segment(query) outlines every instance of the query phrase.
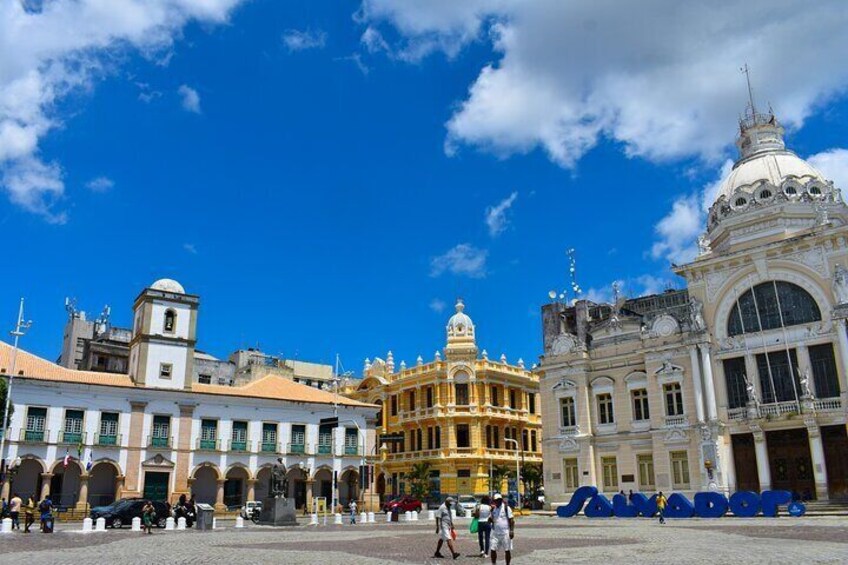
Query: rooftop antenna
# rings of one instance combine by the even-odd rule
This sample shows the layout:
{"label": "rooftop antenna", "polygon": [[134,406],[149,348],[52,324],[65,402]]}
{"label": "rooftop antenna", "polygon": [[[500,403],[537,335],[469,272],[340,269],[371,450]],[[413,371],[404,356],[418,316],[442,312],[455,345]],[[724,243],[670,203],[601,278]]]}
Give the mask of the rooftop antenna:
{"label": "rooftop antenna", "polygon": [[569,272],[570,276],[571,288],[575,296],[575,300],[579,300],[581,293],[582,295],[582,290],[578,284],[576,278],[576,269],[575,248],[569,248],[566,252],[569,258]]}
{"label": "rooftop antenna", "polygon": [[745,74],[749,98],[749,103],[751,110],[752,116],[756,116],[756,112],[750,78],[750,73],[749,68],[746,61],[743,67],[739,70]]}
{"label": "rooftop antenna", "polygon": [[76,298],[65,297],[65,308],[68,313],[69,318],[78,318],[79,312],[76,307]]}

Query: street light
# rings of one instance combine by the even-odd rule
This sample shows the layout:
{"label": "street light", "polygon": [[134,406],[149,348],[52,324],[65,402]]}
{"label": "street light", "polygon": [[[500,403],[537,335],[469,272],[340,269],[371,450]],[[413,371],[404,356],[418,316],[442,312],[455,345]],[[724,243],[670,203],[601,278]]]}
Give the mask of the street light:
{"label": "street light", "polygon": [[517,502],[517,506],[520,511],[521,508],[521,495],[519,486],[520,482],[520,459],[519,444],[516,439],[508,438],[504,438],[505,443],[510,442],[515,444],[516,460],[516,484]]}
{"label": "street light", "polygon": [[2,435],[0,435],[0,461],[5,469],[5,451],[6,437],[8,430],[7,426],[9,415],[12,386],[12,384],[16,369],[16,359],[18,350],[19,338],[23,336],[30,327],[32,323],[31,321],[24,321],[23,317],[24,307],[24,299],[20,298],[19,312],[15,328],[10,333],[14,338],[14,342],[10,365],[9,378],[6,393],[5,409],[3,413],[3,420],[0,424],[0,430],[2,430]]}

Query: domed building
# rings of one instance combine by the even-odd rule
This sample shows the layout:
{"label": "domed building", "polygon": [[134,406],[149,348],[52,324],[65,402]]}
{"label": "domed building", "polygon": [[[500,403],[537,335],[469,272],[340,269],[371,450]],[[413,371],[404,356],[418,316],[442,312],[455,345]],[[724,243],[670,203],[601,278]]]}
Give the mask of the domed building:
{"label": "domed building", "polygon": [[845,321],[848,314],[848,212],[838,187],[813,166],[785,147],[783,129],[775,115],[750,112],[740,122],[737,160],[710,207],[705,233],[699,238],[699,254],[694,261],[673,270],[687,281],[687,288],[602,305],[583,300],[572,306],[556,303],[543,307],[544,354],[540,368],[544,421],[544,462],[547,498],[554,503],[566,501],[577,486],[593,485],[610,494],[623,490],[695,492],[784,489],[806,499],[848,498],[848,438],[846,431],[848,340]]}
{"label": "domed building", "polygon": [[376,425],[383,456],[375,471],[377,490],[382,501],[412,492],[409,476],[417,464],[428,463],[428,502],[439,502],[449,495],[478,495],[515,490],[502,473],[508,470],[510,479],[515,479],[516,455],[524,465],[541,463],[541,420],[537,376],[525,368],[522,359],[514,366],[502,355],[499,360],[490,360],[487,352],[478,353],[475,324],[465,310],[465,304],[459,299],[447,324],[445,352],[437,351],[433,360],[426,362],[420,356],[414,365],[408,366],[403,361],[397,368],[391,351],[384,359],[366,360],[363,378],[348,388],[346,394],[356,400],[381,406]]}

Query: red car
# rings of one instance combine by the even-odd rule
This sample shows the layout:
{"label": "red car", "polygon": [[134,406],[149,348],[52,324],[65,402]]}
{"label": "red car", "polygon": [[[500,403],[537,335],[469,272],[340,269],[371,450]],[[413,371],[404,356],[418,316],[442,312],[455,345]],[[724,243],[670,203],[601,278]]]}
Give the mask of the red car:
{"label": "red car", "polygon": [[407,511],[411,511],[420,512],[422,509],[422,504],[420,500],[408,495],[405,495],[388,502],[383,505],[383,511],[388,513],[397,508],[399,513],[403,513]]}

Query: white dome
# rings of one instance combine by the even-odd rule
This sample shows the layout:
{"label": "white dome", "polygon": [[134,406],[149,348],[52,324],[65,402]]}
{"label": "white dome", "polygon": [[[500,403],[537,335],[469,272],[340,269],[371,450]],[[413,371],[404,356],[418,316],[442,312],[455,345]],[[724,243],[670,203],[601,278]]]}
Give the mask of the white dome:
{"label": "white dome", "polygon": [[156,290],[173,293],[180,294],[185,294],[184,287],[178,282],[172,279],[163,278],[156,281],[152,284],[150,288]]}
{"label": "white dome", "polygon": [[448,329],[449,333],[461,335],[473,329],[473,322],[469,316],[464,313],[464,304],[462,300],[458,300],[455,306],[456,312],[449,320],[448,325]]}
{"label": "white dome", "polygon": [[811,180],[817,180],[827,185],[827,181],[820,171],[792,152],[784,150],[757,154],[737,162],[729,176],[722,184],[716,198],[723,196],[729,200],[739,190],[749,193],[760,183],[764,181],[779,188],[787,179],[797,179],[802,186]]}

